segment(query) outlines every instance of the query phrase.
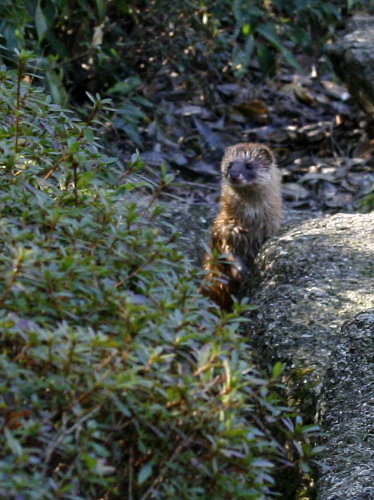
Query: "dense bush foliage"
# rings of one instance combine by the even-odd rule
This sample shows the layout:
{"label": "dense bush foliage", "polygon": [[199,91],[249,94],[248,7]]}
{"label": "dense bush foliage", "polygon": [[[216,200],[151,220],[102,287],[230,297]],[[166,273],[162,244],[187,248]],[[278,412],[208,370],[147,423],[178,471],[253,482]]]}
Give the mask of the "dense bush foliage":
{"label": "dense bush foliage", "polygon": [[[286,474],[292,464],[299,470],[307,470],[313,452],[307,438],[315,429],[306,427],[280,399],[278,387],[282,368],[278,363],[267,377],[254,368],[246,341],[239,333],[240,315],[220,316],[205,298],[197,293],[196,272],[175,248],[176,233],[169,227],[164,237],[161,213],[155,205],[155,195],[170,179],[165,171],[158,187],[141,178],[136,161],[128,167],[121,186],[115,184],[120,166],[101,152],[94,129],[100,125],[97,113],[109,103],[91,97],[92,109],[85,123],[52,102],[41,89],[31,87],[25,71],[30,55],[20,53],[16,74],[0,69],[0,149],[1,153],[0,296],[0,497],[10,499],[81,499],[215,498],[267,498],[278,470]],[[135,204],[132,192],[141,184],[154,193],[144,205]]]}

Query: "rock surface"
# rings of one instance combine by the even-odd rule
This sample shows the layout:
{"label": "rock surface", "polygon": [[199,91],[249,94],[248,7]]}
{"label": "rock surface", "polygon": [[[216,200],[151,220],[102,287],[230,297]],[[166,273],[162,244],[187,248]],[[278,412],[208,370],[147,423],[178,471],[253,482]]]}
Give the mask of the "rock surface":
{"label": "rock surface", "polygon": [[[318,500],[374,500],[372,485],[374,476],[373,453],[370,449],[370,441],[373,437],[373,371],[369,365],[373,362],[374,344],[373,314],[362,313],[374,307],[373,285],[374,281],[374,213],[366,214],[339,214],[305,221],[284,229],[283,233],[266,245],[258,258],[258,269],[252,277],[252,285],[258,285],[251,293],[250,302],[260,306],[254,317],[249,333],[266,357],[283,360],[293,369],[302,406],[309,416],[314,416],[319,403],[321,424],[326,431],[326,448],[321,457],[323,464],[318,489]],[[352,322],[344,323],[358,315]]]}
{"label": "rock surface", "polygon": [[332,62],[336,73],[347,86],[352,96],[356,98],[366,112],[374,117],[374,17],[367,16],[363,18],[358,18],[351,23],[351,31],[344,36],[335,43],[327,47],[326,51]]}
{"label": "rock surface", "polygon": [[261,306],[256,319],[261,329],[261,343],[291,365],[313,368],[314,393],[319,394],[319,386],[324,376],[331,351],[339,338],[341,325],[357,313],[374,306],[373,284],[374,272],[374,214],[337,214],[293,224],[265,246],[258,259],[258,273],[253,279],[260,284],[251,297],[251,301]]}
{"label": "rock surface", "polygon": [[374,499],[374,308],[372,310],[359,314],[352,320],[343,325],[339,341],[332,353],[319,403],[319,418],[322,429],[326,436],[326,446],[323,456],[323,472],[318,484],[318,500],[336,500],[341,499],[370,500]]}

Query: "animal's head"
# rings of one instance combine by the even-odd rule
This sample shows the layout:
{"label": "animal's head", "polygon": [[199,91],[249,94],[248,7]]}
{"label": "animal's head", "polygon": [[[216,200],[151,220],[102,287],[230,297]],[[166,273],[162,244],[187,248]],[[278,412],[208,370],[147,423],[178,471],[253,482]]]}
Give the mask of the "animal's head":
{"label": "animal's head", "polygon": [[241,191],[251,189],[256,186],[265,185],[271,180],[271,168],[275,163],[275,159],[273,154],[269,148],[263,145],[255,143],[241,143],[234,146],[227,147],[221,165],[223,181],[235,190]]}

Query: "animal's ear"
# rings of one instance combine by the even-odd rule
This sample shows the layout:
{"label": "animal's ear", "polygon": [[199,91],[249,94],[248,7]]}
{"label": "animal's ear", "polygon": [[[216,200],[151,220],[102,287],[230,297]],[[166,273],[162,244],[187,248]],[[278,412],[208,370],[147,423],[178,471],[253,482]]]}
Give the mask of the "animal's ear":
{"label": "animal's ear", "polygon": [[261,146],[258,152],[260,158],[266,165],[270,165],[273,163],[275,163],[275,157],[273,153],[269,148],[265,146]]}
{"label": "animal's ear", "polygon": [[228,168],[232,159],[235,155],[234,153],[235,147],[236,146],[230,146],[225,149],[221,164],[221,168],[222,172],[225,172]]}
{"label": "animal's ear", "polygon": [[231,158],[233,155],[235,151],[235,146],[230,146],[226,148],[224,152],[224,158]]}

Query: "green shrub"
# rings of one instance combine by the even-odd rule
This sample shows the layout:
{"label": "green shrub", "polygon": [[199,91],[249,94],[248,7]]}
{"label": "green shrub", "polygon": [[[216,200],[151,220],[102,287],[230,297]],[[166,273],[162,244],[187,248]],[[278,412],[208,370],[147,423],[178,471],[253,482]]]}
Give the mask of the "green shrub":
{"label": "green shrub", "polygon": [[[0,53],[7,60],[13,57],[14,48],[31,50],[38,54],[50,88],[56,102],[66,102],[68,88],[75,100],[84,100],[86,89],[92,93],[115,90],[118,96],[123,88],[124,104],[129,104],[128,85],[124,80],[130,77],[130,82],[138,81],[137,89],[155,78],[169,77],[173,73],[207,71],[217,76],[224,71],[239,77],[247,74],[250,63],[257,61],[264,72],[274,74],[278,66],[277,59],[282,58],[293,66],[297,66],[294,52],[300,48],[309,48],[325,42],[325,36],[330,36],[341,19],[343,10],[359,8],[361,3],[350,0],[343,2],[316,0],[269,0],[265,1],[229,0],[180,0],[176,3],[165,0],[144,1],[116,0],[109,2],[98,0],[62,1],[4,0],[0,9],[0,23],[3,49]],[[143,103],[134,101],[141,110]]]}
{"label": "green shrub", "polygon": [[372,186],[372,187],[368,194],[367,194],[361,199],[359,204],[360,208],[360,211],[367,213],[374,211],[374,186]]}
{"label": "green shrub", "polygon": [[204,92],[207,104],[214,94],[209,82],[251,77],[256,66],[264,73],[274,76],[283,61],[298,69],[297,51],[317,49],[331,37],[344,12],[360,7],[360,3],[350,0],[343,2],[316,0],[266,0],[233,0],[180,0],[173,2],[166,0],[141,1],[129,0],[114,0],[110,2],[86,0],[75,1],[57,0],[2,0],[0,7],[0,61],[11,64],[17,61],[15,49],[32,51],[39,56],[34,65],[44,78],[44,85],[53,97],[54,102],[63,105],[70,103],[81,105],[86,102],[86,90],[94,95],[98,92],[113,98],[116,110],[112,120],[117,132],[141,147],[139,128],[158,118],[162,111],[153,101],[159,101],[159,92],[172,87],[184,88],[192,94]]}
{"label": "green shrub", "polygon": [[239,334],[241,315],[220,316],[209,301],[197,292],[198,273],[175,248],[176,230],[164,237],[161,211],[154,205],[155,193],[146,204],[135,204],[137,186],[145,184],[156,193],[171,180],[164,171],[160,186],[154,187],[137,176],[138,163],[129,165],[123,185],[113,183],[121,166],[101,152],[94,127],[100,127],[97,112],[109,103],[93,97],[92,110],[85,123],[53,103],[43,91],[30,85],[24,71],[30,56],[21,52],[16,74],[0,70],[0,149],[2,153],[0,200],[2,218],[0,224],[0,498],[33,500],[62,499],[185,499],[268,498],[278,467],[308,470],[313,451],[308,440],[315,428],[305,426],[282,401],[279,390],[282,367],[277,363],[268,377],[254,367],[246,339]]}

